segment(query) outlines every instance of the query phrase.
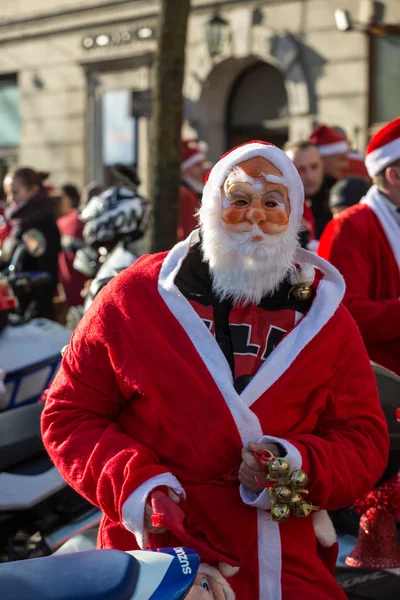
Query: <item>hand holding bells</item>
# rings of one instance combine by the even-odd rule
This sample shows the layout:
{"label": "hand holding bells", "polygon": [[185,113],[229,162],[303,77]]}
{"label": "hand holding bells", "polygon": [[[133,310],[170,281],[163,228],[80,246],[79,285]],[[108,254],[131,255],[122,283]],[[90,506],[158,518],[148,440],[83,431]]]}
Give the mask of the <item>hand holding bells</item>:
{"label": "hand holding bells", "polygon": [[265,450],[261,452],[254,452],[253,455],[264,472],[267,479],[266,483],[261,482],[257,477],[256,479],[257,483],[269,491],[271,502],[271,516],[274,521],[279,522],[285,521],[293,514],[298,517],[305,517],[310,515],[312,511],[319,511],[318,507],[308,503],[304,500],[303,495],[309,492],[305,489],[308,479],[307,473],[300,469],[291,470],[289,462],[286,458],[277,457],[269,450]]}

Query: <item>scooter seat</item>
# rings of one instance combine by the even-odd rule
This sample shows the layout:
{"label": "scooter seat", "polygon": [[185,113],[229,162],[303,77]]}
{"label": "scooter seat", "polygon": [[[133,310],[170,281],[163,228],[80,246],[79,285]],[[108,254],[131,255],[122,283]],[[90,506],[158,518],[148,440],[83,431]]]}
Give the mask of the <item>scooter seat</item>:
{"label": "scooter seat", "polygon": [[22,406],[0,414],[0,471],[3,471],[26,460],[45,452],[41,438],[40,417],[45,403],[35,403],[30,405]]}
{"label": "scooter seat", "polygon": [[102,551],[92,551],[68,555],[47,557],[2,564],[0,566],[0,587],[2,600],[41,600],[45,598],[50,600],[128,600],[132,597],[139,575],[139,562],[129,554],[115,550],[104,550]]}

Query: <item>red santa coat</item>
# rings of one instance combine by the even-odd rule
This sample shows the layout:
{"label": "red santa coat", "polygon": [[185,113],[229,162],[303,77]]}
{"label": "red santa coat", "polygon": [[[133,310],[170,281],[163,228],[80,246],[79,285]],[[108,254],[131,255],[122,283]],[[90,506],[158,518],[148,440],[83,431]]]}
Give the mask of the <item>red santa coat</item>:
{"label": "red santa coat", "polygon": [[358,324],[370,358],[376,362],[400,374],[400,227],[380,196],[377,188],[373,186],[362,203],[348,209],[330,223],[321,239],[318,251],[319,255],[327,259],[341,272],[346,282],[345,304]]}
{"label": "red santa coat", "polygon": [[[291,468],[302,467],[309,475],[310,498],[323,509],[343,507],[365,493],[377,481],[387,461],[388,439],[373,375],[357,326],[341,303],[344,290],[343,280],[333,267],[306,251],[300,249],[297,262],[314,264],[324,272],[308,315],[278,344],[240,396],[235,391],[229,366],[213,335],[173,282],[189,246],[187,239],[167,253],[142,258],[118,277],[100,294],[76,331],[48,396],[42,423],[44,444],[64,477],[75,489],[104,511],[99,540],[100,547],[131,549],[145,544],[143,528],[144,505],[151,489],[165,484],[186,495],[188,529],[205,535],[209,543],[241,568],[229,581],[239,600],[324,600],[346,598],[321,559],[312,519],[292,517],[282,525],[270,520],[266,491],[257,497],[241,487],[219,487],[209,481],[240,464],[242,447],[250,441],[278,442],[286,449]],[[154,536],[153,544],[164,545],[169,536]],[[325,546],[335,542],[324,537]]]}

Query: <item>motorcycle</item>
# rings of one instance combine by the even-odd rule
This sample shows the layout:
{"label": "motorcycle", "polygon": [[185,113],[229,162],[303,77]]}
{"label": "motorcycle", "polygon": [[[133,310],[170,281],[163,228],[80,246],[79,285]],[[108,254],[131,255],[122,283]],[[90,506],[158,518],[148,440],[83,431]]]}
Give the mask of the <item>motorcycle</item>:
{"label": "motorcycle", "polygon": [[103,550],[28,560],[21,563],[12,563],[0,565],[0,584],[2,600],[41,600],[45,598],[56,600],[179,600],[186,597],[195,580],[200,561],[198,553],[186,548],[175,548],[153,551],[135,551],[126,553],[115,550]]}
{"label": "motorcycle", "polygon": [[[369,569],[346,566],[345,559],[356,546],[360,517],[354,510],[348,508],[330,513],[338,535],[339,553],[337,564],[336,578],[350,600],[394,600],[398,598],[400,586],[400,569]],[[399,471],[400,461],[400,377],[376,363],[372,363],[376,378],[381,404],[388,425],[390,444],[388,463],[384,473],[376,485],[377,487],[388,481]],[[399,527],[397,533],[400,542]]]}
{"label": "motorcycle", "polygon": [[0,562],[17,560],[51,554],[73,535],[99,525],[101,513],[68,486],[52,463],[45,450],[41,439],[40,418],[44,403],[34,403],[0,414]]}
{"label": "motorcycle", "polygon": [[12,302],[12,294],[6,291],[10,286],[16,298],[29,295],[32,290],[48,282],[48,274],[35,272],[29,273],[19,271],[23,258],[27,252],[34,256],[39,256],[44,252],[46,243],[42,234],[36,230],[29,230],[24,235],[21,243],[17,246],[7,269],[0,275],[0,288],[2,296],[6,295],[7,301],[0,312],[0,364],[3,382],[0,391],[0,412],[27,404],[37,402],[54,377],[61,360],[60,351],[69,341],[71,332],[57,323],[45,319],[32,317],[32,311],[29,305],[22,315],[18,310],[17,301]]}

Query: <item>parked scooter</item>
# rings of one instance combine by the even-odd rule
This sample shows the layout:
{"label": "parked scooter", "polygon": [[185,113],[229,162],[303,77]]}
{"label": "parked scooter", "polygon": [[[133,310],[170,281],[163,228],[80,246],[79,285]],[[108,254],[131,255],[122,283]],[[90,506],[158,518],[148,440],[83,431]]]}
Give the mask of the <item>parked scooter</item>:
{"label": "parked scooter", "polygon": [[52,463],[45,450],[41,440],[40,417],[44,403],[35,403],[0,414],[0,562],[18,560],[52,553],[75,534],[98,525],[102,514],[68,486]]}
{"label": "parked scooter", "polygon": [[[350,600],[397,600],[399,596],[400,582],[400,569],[371,569],[350,567],[346,565],[345,559],[356,546],[360,517],[354,509],[349,508],[330,513],[338,534],[339,550],[336,578]],[[379,486],[391,479],[400,470],[400,423],[398,419],[400,404],[400,377],[376,363],[372,363],[376,378],[381,404],[387,421],[390,440],[389,456],[387,466],[383,475],[376,485]],[[385,552],[386,549],[382,547],[380,551]],[[400,541],[400,533],[398,528],[398,536]]]}
{"label": "parked scooter", "polygon": [[16,247],[8,267],[0,276],[0,366],[3,382],[0,391],[0,411],[6,410],[37,401],[53,378],[60,363],[60,351],[69,341],[71,332],[57,323],[41,318],[33,318],[29,305],[22,314],[18,307],[18,298],[22,296],[29,298],[30,291],[48,282],[48,274],[35,272],[29,273],[21,272],[20,267],[26,252],[38,258],[45,251],[46,241],[40,232],[32,229],[25,233],[21,243]]}
{"label": "parked scooter", "polygon": [[153,551],[135,551],[126,553],[114,550],[102,550],[25,561],[21,563],[4,564],[0,566],[0,587],[2,600],[42,600],[46,598],[53,600],[180,600],[187,595],[195,580],[200,561],[197,553],[187,548],[176,548]]}

